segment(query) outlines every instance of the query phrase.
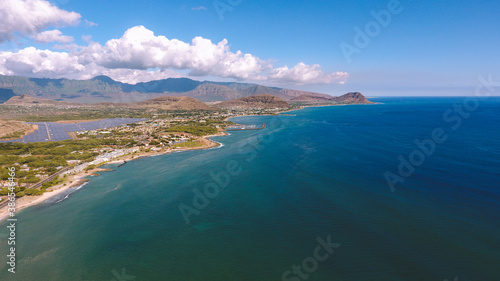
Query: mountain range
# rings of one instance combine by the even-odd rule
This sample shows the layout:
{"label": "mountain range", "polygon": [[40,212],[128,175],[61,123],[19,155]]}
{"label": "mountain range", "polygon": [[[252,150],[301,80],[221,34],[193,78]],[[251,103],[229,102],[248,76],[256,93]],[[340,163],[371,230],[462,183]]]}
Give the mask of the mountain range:
{"label": "mountain range", "polygon": [[374,102],[369,101],[365,96],[358,92],[350,92],[338,97],[332,97],[326,98],[324,97],[307,94],[296,97],[289,100],[291,102],[325,103],[344,104],[370,104]]}
{"label": "mountain range", "polygon": [[262,95],[258,95],[250,96],[228,101],[223,102],[215,104],[216,107],[226,109],[234,109],[236,110],[247,109],[276,108],[290,108],[290,105],[285,101],[275,96],[267,94]]}
{"label": "mountain range", "polygon": [[88,80],[55,79],[43,78],[32,78],[0,75],[0,102],[4,102],[13,96],[20,96],[24,94],[34,97],[54,100],[80,103],[123,102],[139,102],[162,96],[184,96],[194,98],[203,102],[226,101],[254,95],[270,94],[287,101],[300,97],[309,97],[314,99],[327,100],[333,97],[326,94],[279,88],[247,83],[225,82],[198,81],[187,78],[171,78],[135,84],[122,83],[105,76],[98,76]]}

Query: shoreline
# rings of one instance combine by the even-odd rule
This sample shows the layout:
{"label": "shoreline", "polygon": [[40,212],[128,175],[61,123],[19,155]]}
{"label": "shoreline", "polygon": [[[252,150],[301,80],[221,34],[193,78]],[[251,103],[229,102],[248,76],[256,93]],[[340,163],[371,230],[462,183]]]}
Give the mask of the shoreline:
{"label": "shoreline", "polygon": [[[214,149],[223,146],[223,144],[209,139],[210,137],[225,136],[230,134],[225,131],[219,131],[218,133],[211,135],[203,136],[198,139],[204,144],[198,147],[167,149],[166,151],[156,152],[143,152],[136,154],[130,154],[124,155],[100,165],[94,169],[87,171],[81,171],[75,174],[69,175],[64,182],[49,188],[44,194],[35,196],[24,196],[20,198],[16,198],[16,214],[26,208],[42,203],[51,198],[71,188],[82,185],[91,180],[85,177],[94,176],[98,176],[97,172],[109,170],[100,168],[102,166],[109,164],[119,164],[148,157],[163,155],[172,153],[196,150]],[[275,114],[253,114],[227,117],[223,120],[227,120],[231,118],[257,116],[278,116],[283,113],[301,110],[305,108],[311,107],[342,106],[345,104],[333,104],[331,105],[309,105],[298,108],[280,111]],[[0,223],[8,217],[8,206],[0,207]]]}
{"label": "shoreline", "polygon": [[[159,152],[145,152],[134,154],[130,154],[124,155],[110,161],[104,163],[98,167],[88,171],[81,171],[77,173],[68,175],[67,179],[63,182],[50,188],[41,195],[31,196],[24,196],[20,198],[16,198],[16,207],[15,205],[16,215],[21,211],[29,207],[37,205],[66,191],[77,186],[81,186],[90,181],[87,177],[95,176],[99,176],[98,172],[109,171],[110,169],[101,168],[102,166],[110,164],[116,164],[140,159],[148,157],[170,154],[171,153],[196,150],[215,149],[224,145],[220,143],[209,139],[210,137],[223,136],[229,135],[225,131],[221,131],[216,134],[204,136],[199,138],[203,145],[199,147],[169,149]],[[0,223],[7,219],[9,214],[8,210],[8,206],[5,206],[0,209]]]}

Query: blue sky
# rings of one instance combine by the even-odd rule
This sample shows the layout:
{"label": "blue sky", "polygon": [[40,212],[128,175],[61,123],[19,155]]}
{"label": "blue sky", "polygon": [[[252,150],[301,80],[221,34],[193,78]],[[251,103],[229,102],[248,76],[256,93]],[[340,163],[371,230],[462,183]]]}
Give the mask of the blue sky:
{"label": "blue sky", "polygon": [[[59,53],[68,53],[75,62],[72,66],[55,64],[42,69],[33,65],[18,67],[13,63],[0,66],[0,73],[14,75],[61,77],[82,79],[101,72],[116,79],[131,82],[156,78],[187,76],[197,80],[242,81],[339,95],[349,91],[359,91],[369,96],[386,95],[472,95],[479,76],[494,75],[500,82],[500,55],[498,49],[500,38],[500,1],[410,1],[406,0],[396,1],[250,1],[246,0],[192,1],[59,0],[49,2],[62,12],[54,12],[55,17],[64,12],[74,12],[80,15],[76,20],[67,15],[62,22],[51,18],[47,24],[31,30],[14,31],[6,35],[0,45],[0,57],[15,62],[30,60],[46,65],[45,56],[38,53],[50,49],[49,59],[63,60]],[[149,40],[160,35],[192,45],[193,38],[198,37],[210,40],[214,46],[226,38],[228,51],[215,56],[228,63],[190,61],[187,57],[181,63],[168,56],[173,42],[159,39],[162,50],[153,49],[149,52],[124,49],[134,40]],[[390,14],[391,18],[384,27],[378,24],[379,30],[374,29],[369,43],[361,48],[355,44],[356,26],[362,30],[376,22],[371,12]],[[43,43],[36,42],[37,34],[56,29],[72,39]],[[105,48],[106,43],[112,39],[124,39],[126,30],[143,25],[130,33],[127,40],[119,41],[116,48]],[[356,47],[357,51],[347,58],[340,45]],[[12,2],[12,10],[17,7],[16,1],[38,2],[43,0],[6,0]],[[207,49],[200,45],[188,54]],[[245,58],[236,54],[237,50],[252,57]],[[222,12],[214,4],[231,9]],[[148,56],[159,58],[146,63]],[[233,65],[231,71],[223,68],[228,65]],[[173,57],[182,57],[183,53],[176,53]],[[397,13],[392,13],[388,6],[392,6]]]}

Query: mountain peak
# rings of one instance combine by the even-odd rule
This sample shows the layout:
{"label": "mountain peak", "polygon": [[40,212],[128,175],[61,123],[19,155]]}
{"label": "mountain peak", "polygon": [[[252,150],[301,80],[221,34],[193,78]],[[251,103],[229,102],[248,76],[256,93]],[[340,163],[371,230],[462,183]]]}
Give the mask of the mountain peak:
{"label": "mountain peak", "polygon": [[100,75],[95,77],[89,80],[94,81],[98,81],[110,84],[115,84],[120,83],[107,76],[103,75]]}
{"label": "mountain peak", "polygon": [[331,101],[335,101],[339,103],[349,103],[366,104],[370,104],[374,102],[369,101],[364,95],[359,92],[350,92],[341,96],[330,99]]}

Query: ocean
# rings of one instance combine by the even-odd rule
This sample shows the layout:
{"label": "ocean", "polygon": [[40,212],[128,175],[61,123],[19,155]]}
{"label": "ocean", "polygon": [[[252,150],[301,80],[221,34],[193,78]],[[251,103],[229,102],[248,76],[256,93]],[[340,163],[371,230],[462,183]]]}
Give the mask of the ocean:
{"label": "ocean", "polygon": [[215,149],[176,153],[131,161],[123,166],[107,165],[117,170],[101,173],[82,188],[19,212],[16,228],[16,274],[7,272],[8,236],[7,222],[0,223],[0,280],[117,280],[260,280],[328,280],[351,281],[382,280],[387,281],[500,280],[500,98],[407,98],[373,98],[381,104],[306,108],[279,116],[250,116],[231,119],[242,124],[268,124],[264,130],[231,132],[229,136],[212,138],[224,146]]}

